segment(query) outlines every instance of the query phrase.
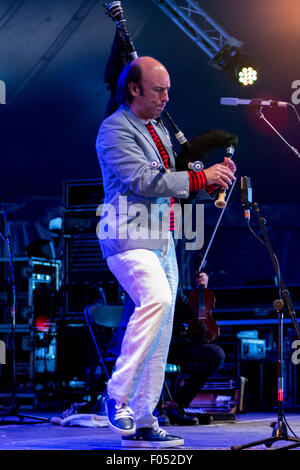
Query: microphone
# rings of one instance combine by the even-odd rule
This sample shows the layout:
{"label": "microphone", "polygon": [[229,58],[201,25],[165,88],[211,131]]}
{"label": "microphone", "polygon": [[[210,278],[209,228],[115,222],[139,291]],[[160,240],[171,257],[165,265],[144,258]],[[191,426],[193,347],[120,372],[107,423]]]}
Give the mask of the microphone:
{"label": "microphone", "polygon": [[291,105],[290,104],[290,103],[282,101],[273,100],[251,99],[243,99],[227,97],[224,97],[220,98],[220,105],[236,106],[239,105],[244,105],[256,107],[281,107],[285,108]]}
{"label": "microphone", "polygon": [[241,178],[241,199],[242,205],[244,208],[244,216],[247,221],[250,221],[250,210],[252,207],[252,190],[250,177],[244,176],[242,177]]}

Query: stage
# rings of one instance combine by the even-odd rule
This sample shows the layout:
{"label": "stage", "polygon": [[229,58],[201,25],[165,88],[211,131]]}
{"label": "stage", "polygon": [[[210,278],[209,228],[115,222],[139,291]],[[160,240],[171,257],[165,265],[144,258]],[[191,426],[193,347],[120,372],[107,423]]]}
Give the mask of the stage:
{"label": "stage", "polygon": [[[81,451],[85,450],[106,451],[104,455],[111,456],[110,451],[119,451],[116,455],[122,455],[119,436],[114,433],[107,427],[97,428],[75,427],[67,427],[50,423],[37,423],[32,420],[24,419],[23,424],[10,424],[12,419],[19,423],[19,418],[9,418],[9,423],[5,425],[2,418],[0,430],[0,450],[45,450],[49,451],[66,450]],[[199,451],[224,451],[231,450],[231,446],[240,445],[250,442],[271,437],[272,433],[271,423],[276,422],[277,418],[276,412],[249,413],[237,415],[235,421],[217,422],[212,424],[186,427],[178,426],[170,426],[164,427],[168,432],[182,436],[185,442],[183,447],[172,448],[164,450],[170,452],[175,450],[183,456],[185,451],[190,455]],[[287,422],[294,433],[300,436],[300,413],[286,413]],[[291,443],[280,441],[268,448],[263,445],[258,446],[250,450],[264,450],[271,451]],[[60,415],[58,413],[41,412],[43,413],[32,413],[33,416],[44,416],[51,417]],[[127,455],[132,451],[127,448]],[[292,432],[288,432],[292,437]],[[300,445],[295,450],[300,449]],[[138,449],[132,448],[133,451]]]}

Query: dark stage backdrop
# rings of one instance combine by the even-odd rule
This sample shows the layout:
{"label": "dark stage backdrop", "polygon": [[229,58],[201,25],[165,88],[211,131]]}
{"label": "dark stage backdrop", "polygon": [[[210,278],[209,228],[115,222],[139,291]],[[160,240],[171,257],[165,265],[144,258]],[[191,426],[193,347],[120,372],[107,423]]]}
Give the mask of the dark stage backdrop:
{"label": "dark stage backdrop", "polygon": [[[8,205],[8,217],[13,224],[12,237],[16,254],[20,253],[29,240],[50,235],[47,231],[48,220],[53,213],[61,214],[63,180],[98,178],[100,173],[94,144],[109,96],[103,80],[104,69],[116,28],[106,16],[101,2],[77,0],[28,0],[22,3],[11,0],[0,0],[0,79],[6,82],[7,104],[0,107],[0,149],[1,155],[0,196]],[[246,51],[260,65],[260,78],[254,88],[243,89],[234,83],[230,76],[209,66],[208,57],[150,0],[123,0],[123,5],[128,27],[139,55],[151,55],[162,61],[170,71],[172,85],[168,109],[189,139],[210,128],[224,128],[237,134],[239,138],[236,160],[239,174],[250,176],[257,201],[268,208],[270,232],[279,256],[283,274],[288,282],[298,283],[299,187],[300,161],[247,107],[224,107],[219,104],[220,96],[230,96],[244,98],[263,97],[291,101],[293,80],[300,80],[299,55],[300,32],[299,27],[300,9],[299,0],[269,0],[265,2],[258,0],[201,0],[200,5],[233,36],[245,42]],[[238,189],[232,200],[236,207],[220,229],[206,270],[213,272],[227,271],[221,282],[242,283],[249,278],[270,276],[272,269],[267,260],[268,256],[243,226],[243,219],[239,212]],[[295,147],[300,147],[299,124],[291,110],[266,110],[266,115]],[[211,229],[210,218],[216,218],[215,210],[205,210],[208,220],[207,231]],[[186,274],[189,266],[184,262],[184,253],[179,253],[181,268]],[[222,151],[211,155],[210,164],[223,158]]]}

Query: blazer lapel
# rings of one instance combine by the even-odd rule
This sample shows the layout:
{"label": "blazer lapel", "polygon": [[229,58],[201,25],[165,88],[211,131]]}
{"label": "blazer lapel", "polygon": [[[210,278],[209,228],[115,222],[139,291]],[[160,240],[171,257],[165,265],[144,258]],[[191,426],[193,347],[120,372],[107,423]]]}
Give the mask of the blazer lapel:
{"label": "blazer lapel", "polygon": [[[123,111],[126,117],[135,128],[139,131],[152,147],[161,162],[163,163],[161,157],[157,148],[150,134],[146,128],[143,122],[128,108],[123,107]],[[172,147],[168,137],[159,125],[155,125],[155,129],[170,158],[171,168],[173,168],[175,163]]]}
{"label": "blazer lapel", "polygon": [[126,117],[130,122],[143,136],[153,148],[153,149],[157,154],[161,161],[160,155],[156,146],[148,131],[142,121],[128,108],[123,108],[123,111]]}

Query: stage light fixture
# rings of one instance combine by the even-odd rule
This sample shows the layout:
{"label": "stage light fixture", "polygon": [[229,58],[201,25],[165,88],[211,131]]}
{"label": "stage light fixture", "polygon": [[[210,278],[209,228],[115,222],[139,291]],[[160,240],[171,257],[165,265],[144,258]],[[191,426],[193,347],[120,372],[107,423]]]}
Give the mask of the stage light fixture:
{"label": "stage light fixture", "polygon": [[253,85],[257,81],[258,77],[258,73],[257,66],[251,60],[244,52],[240,51],[236,56],[235,61],[235,69],[234,73],[239,83],[245,86]]}
{"label": "stage light fixture", "polygon": [[254,83],[257,79],[257,70],[250,66],[251,67],[246,67],[242,66],[244,67],[238,72],[237,73],[238,80],[242,85],[246,86],[254,84]]}
{"label": "stage light fixture", "polygon": [[229,44],[226,44],[216,55],[211,61],[210,64],[215,67],[223,70],[227,72],[232,74],[239,84],[245,86],[249,86],[255,84],[258,78],[258,72],[256,64],[250,59],[244,51],[237,47]]}

